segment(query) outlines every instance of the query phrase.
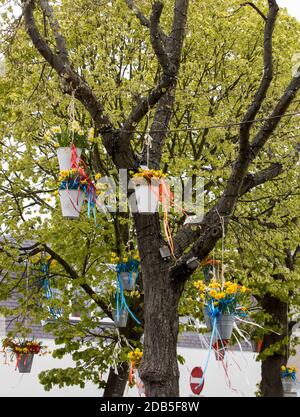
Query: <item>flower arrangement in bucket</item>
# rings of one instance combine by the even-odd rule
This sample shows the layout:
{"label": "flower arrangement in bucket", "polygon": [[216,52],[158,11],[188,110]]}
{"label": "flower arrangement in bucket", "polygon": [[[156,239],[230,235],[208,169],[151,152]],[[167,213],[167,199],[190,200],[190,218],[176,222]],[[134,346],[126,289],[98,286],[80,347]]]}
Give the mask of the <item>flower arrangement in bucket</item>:
{"label": "flower arrangement in bucket", "polygon": [[140,261],[139,263],[139,255],[137,254],[129,257],[125,256],[122,260],[118,257],[116,253],[112,252],[111,257],[111,264],[115,264],[115,268],[117,273],[117,278],[122,289],[126,291],[131,291],[135,289],[137,278],[138,278]]}
{"label": "flower arrangement in bucket", "polygon": [[[95,210],[97,203],[97,197],[101,191],[97,189],[96,185],[88,176],[83,168],[74,162],[71,169],[60,171],[59,183],[60,181],[59,192],[63,217],[70,219],[75,219],[79,217],[82,205],[86,196],[88,204],[88,217],[92,209],[95,217]],[[95,181],[99,180],[101,176],[99,173],[95,175]],[[77,158],[73,158],[75,162]]]}
{"label": "flower arrangement in bucket", "polygon": [[145,394],[145,390],[144,385],[139,375],[138,370],[139,367],[141,363],[143,356],[143,352],[138,348],[135,349],[129,352],[127,357],[130,364],[129,379],[129,384],[130,388],[134,387],[136,385],[138,389],[139,395]]}
{"label": "flower arrangement in bucket", "polygon": [[124,291],[134,291],[139,272],[139,256],[137,253],[134,255],[130,254],[130,258],[126,256],[121,259],[117,255],[116,253],[112,252],[111,257],[111,263],[114,264],[114,268],[117,273],[117,277],[115,298],[115,302],[116,308],[112,313],[115,324],[118,327],[126,327],[127,324],[128,314],[140,325],[140,322],[133,313],[129,307],[126,300]]}
{"label": "flower arrangement in bucket", "polygon": [[16,341],[11,338],[7,338],[2,341],[3,350],[5,353],[10,352],[11,359],[16,358],[16,370],[18,367],[19,373],[30,373],[31,371],[34,356],[37,355],[46,354],[47,347],[42,345],[42,343],[34,340],[28,340],[24,339],[22,340]]}
{"label": "flower arrangement in bucket", "polygon": [[81,208],[84,201],[84,193],[81,188],[80,175],[77,168],[73,168],[69,169],[60,171],[60,175],[59,180],[60,181],[59,192],[60,198],[63,217],[71,219],[78,218],[80,214]]}
{"label": "flower arrangement in bucket", "polygon": [[66,128],[58,126],[55,126],[51,128],[45,133],[44,137],[47,142],[52,142],[54,146],[57,150],[57,155],[59,163],[60,170],[68,170],[71,168],[71,164],[72,148],[71,144],[73,144],[76,150],[77,160],[78,163],[83,149],[86,148],[88,141],[92,141],[92,138],[94,138],[94,129],[84,130],[75,119],[70,123],[70,128]]}
{"label": "flower arrangement in bucket", "polygon": [[163,197],[165,191],[164,182],[160,180],[167,176],[160,170],[147,169],[139,168],[138,172],[134,173],[133,171],[128,172],[132,175],[132,180],[135,187],[135,194],[137,209],[139,213],[149,214],[157,212],[159,200]]}
{"label": "flower arrangement in bucket", "polygon": [[227,340],[231,338],[235,317],[237,315],[245,316],[247,309],[245,306],[249,300],[250,290],[244,286],[230,281],[224,282],[224,284],[219,283],[217,280],[213,279],[207,284],[201,280],[194,283],[194,285],[199,291],[200,295],[200,299],[204,305],[204,317],[209,331],[213,331],[216,339]]}
{"label": "flower arrangement in bucket", "polygon": [[281,369],[281,380],[284,392],[292,392],[294,391],[296,386],[297,380],[296,373],[297,375],[297,369],[296,367],[282,366]]}

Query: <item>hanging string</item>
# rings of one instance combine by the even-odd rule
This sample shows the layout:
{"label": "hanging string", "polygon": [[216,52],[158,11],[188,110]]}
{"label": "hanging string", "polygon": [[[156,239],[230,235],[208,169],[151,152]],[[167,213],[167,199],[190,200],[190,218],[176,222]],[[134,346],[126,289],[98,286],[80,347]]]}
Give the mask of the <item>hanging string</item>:
{"label": "hanging string", "polygon": [[152,143],[153,139],[149,133],[146,133],[145,138],[145,144],[147,147],[147,166],[149,169],[150,159],[150,149],[152,149]]}

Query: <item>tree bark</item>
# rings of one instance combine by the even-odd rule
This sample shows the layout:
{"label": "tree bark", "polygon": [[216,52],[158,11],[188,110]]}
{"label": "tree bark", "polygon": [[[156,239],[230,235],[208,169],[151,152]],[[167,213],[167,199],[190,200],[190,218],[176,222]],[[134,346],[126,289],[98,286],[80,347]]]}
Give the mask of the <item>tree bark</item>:
{"label": "tree bark", "polygon": [[178,305],[183,286],[175,283],[171,284],[169,270],[171,261],[166,263],[160,256],[159,249],[161,240],[158,215],[142,215],[140,214],[135,216],[139,249],[142,261],[142,269],[145,305],[144,306],[145,329],[144,338],[144,355],[140,370],[141,377],[145,385],[146,397],[175,397],[179,396],[179,373],[177,357],[177,342],[179,322],[178,315]]}
{"label": "tree bark", "polygon": [[[281,367],[282,365],[286,366],[287,362],[287,352],[288,346],[282,347],[281,351],[275,352],[272,356],[268,356],[262,363],[262,372],[261,391],[263,397],[283,397],[283,390],[281,380]],[[273,318],[266,322],[266,327],[274,326],[275,325],[280,326],[280,335],[273,333],[269,333],[264,337],[262,349],[270,348],[273,345],[283,340],[288,335],[287,312],[287,304],[284,302],[267,294],[262,299],[262,305],[266,313],[268,313]]]}
{"label": "tree bark", "polygon": [[122,397],[124,393],[124,392],[128,379],[129,366],[127,362],[124,362],[117,368],[118,374],[115,373],[114,368],[110,368],[110,370],[105,390],[104,391],[103,397]]}

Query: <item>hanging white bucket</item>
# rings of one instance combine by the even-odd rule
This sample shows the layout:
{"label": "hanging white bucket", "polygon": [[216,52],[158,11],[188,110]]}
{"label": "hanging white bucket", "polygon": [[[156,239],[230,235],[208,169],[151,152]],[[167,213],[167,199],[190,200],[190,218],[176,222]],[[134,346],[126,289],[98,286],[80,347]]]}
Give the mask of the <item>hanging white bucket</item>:
{"label": "hanging white bucket", "polygon": [[295,391],[296,387],[295,381],[293,379],[285,377],[286,378],[281,378],[281,380],[284,392],[290,393]]}
{"label": "hanging white bucket", "polygon": [[115,311],[114,309],[112,313],[114,321],[116,327],[121,328],[122,328],[126,327],[128,318],[128,311],[125,309],[122,310],[122,311],[117,314],[117,313],[116,309]]}
{"label": "hanging white bucket", "polygon": [[227,340],[231,338],[232,333],[234,324],[234,315],[227,313],[222,313],[217,319],[217,329],[219,338],[223,340]]}
{"label": "hanging white bucket", "polygon": [[136,284],[137,274],[136,272],[130,272],[132,273],[126,272],[122,272],[118,274],[122,285],[123,290],[127,291],[131,291],[135,289]]}
{"label": "hanging white bucket", "polygon": [[76,190],[78,189],[72,190],[59,190],[60,200],[61,204],[62,214],[64,218],[73,219],[75,219],[79,218],[81,208],[84,201],[84,193],[80,190]]}
{"label": "hanging white bucket", "polygon": [[135,193],[137,208],[138,213],[150,214],[154,213],[158,210],[159,194],[159,184],[154,183],[153,181],[151,185],[143,183],[135,183]]}
{"label": "hanging white bucket", "polygon": [[[72,161],[71,163],[72,155],[72,148],[70,147],[59,147],[57,150],[57,154],[59,165],[59,167],[61,171],[66,170],[70,170],[72,166]],[[77,158],[76,162],[78,163],[82,152],[82,148],[76,148],[77,154]]]}

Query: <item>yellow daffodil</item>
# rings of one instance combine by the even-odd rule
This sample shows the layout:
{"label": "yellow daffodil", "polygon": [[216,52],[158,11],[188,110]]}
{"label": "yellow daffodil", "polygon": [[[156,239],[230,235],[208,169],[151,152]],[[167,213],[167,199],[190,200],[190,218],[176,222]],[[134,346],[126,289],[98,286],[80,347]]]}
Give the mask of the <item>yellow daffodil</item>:
{"label": "yellow daffodil", "polygon": [[95,176],[95,180],[97,181],[101,178],[101,174],[99,173],[98,172]]}
{"label": "yellow daffodil", "polygon": [[216,298],[217,292],[217,291],[213,289],[214,290],[210,290],[209,295],[214,298]]}
{"label": "yellow daffodil", "polygon": [[212,280],[209,286],[214,289],[216,288],[220,288],[221,287],[220,282],[219,284],[216,280]]}
{"label": "yellow daffodil", "polygon": [[51,132],[55,134],[60,134],[61,132],[61,127],[59,126],[55,126],[51,128]]}
{"label": "yellow daffodil", "polygon": [[79,124],[78,121],[74,120],[71,125],[71,127],[72,131],[77,132],[79,132],[81,129]]}
{"label": "yellow daffodil", "polygon": [[236,291],[236,287],[233,285],[232,285],[226,289],[225,292],[228,294],[234,294]]}
{"label": "yellow daffodil", "polygon": [[53,144],[55,148],[61,147],[59,146],[61,145],[57,142],[56,142]]}
{"label": "yellow daffodil", "polygon": [[224,292],[222,292],[217,294],[216,294],[215,298],[218,300],[224,299],[226,295]]}

